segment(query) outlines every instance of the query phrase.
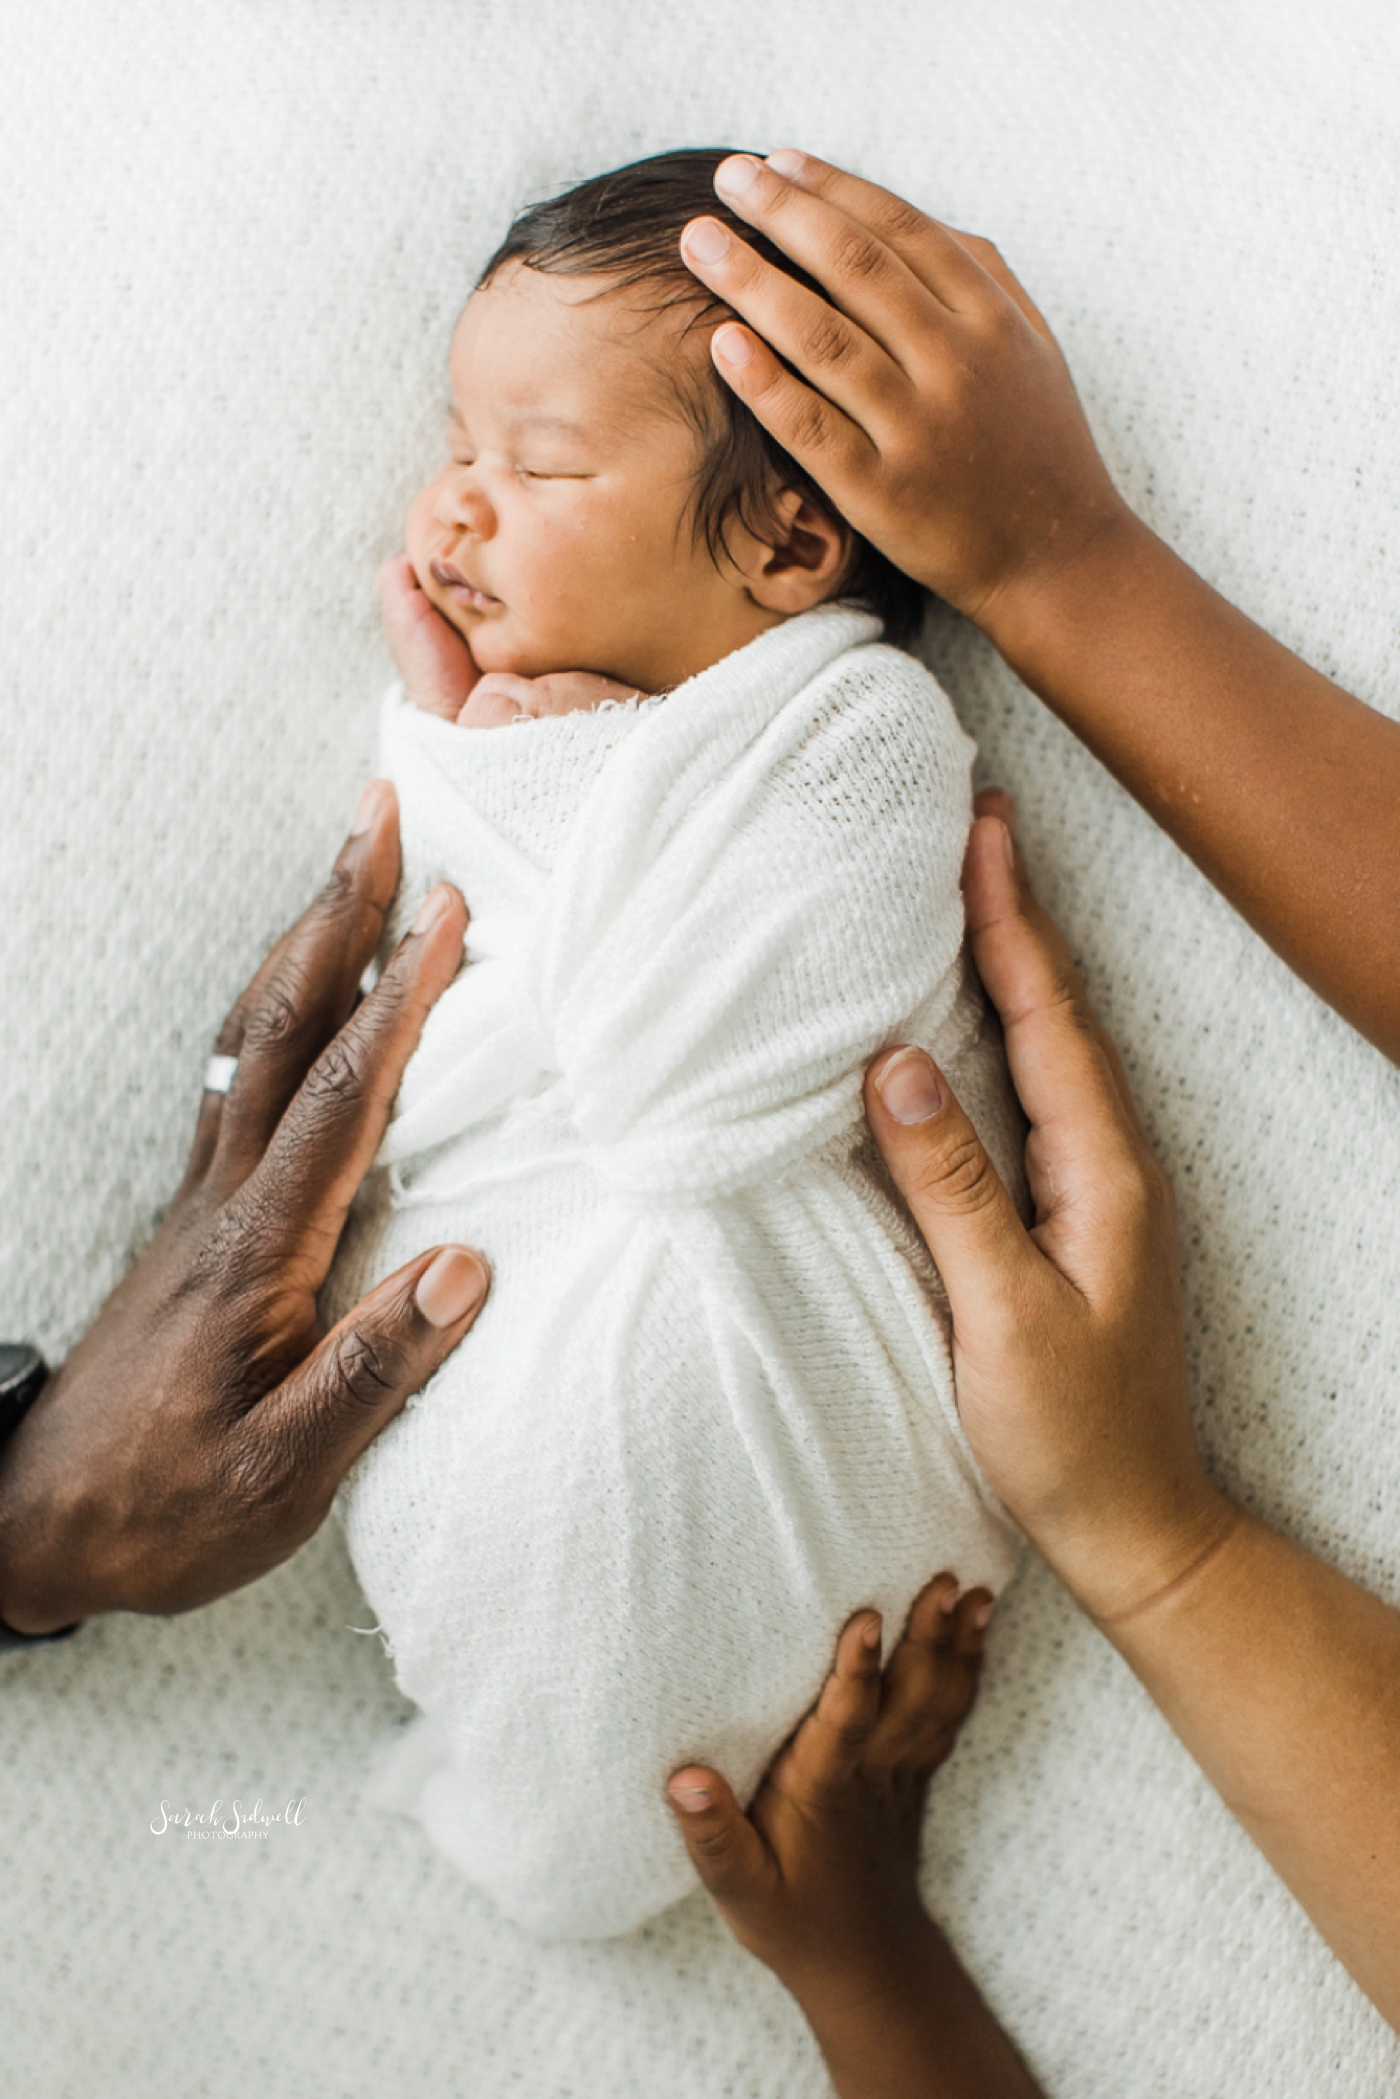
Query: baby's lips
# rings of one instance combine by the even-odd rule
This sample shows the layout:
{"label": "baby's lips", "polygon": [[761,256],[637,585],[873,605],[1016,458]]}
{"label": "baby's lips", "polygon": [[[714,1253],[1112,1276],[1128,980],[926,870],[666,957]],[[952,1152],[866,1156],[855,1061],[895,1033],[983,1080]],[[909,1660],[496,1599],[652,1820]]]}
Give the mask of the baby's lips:
{"label": "baby's lips", "polygon": [[501,601],[475,584],[451,563],[436,559],[430,564],[430,573],[439,586],[456,594],[463,594],[471,601],[476,601],[475,609],[484,609],[497,605]]}

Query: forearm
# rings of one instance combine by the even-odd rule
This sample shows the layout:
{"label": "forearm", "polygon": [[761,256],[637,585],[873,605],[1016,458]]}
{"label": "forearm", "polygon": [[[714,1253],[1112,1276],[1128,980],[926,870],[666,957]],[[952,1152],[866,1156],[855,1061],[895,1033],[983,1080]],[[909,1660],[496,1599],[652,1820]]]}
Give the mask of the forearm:
{"label": "forearm", "polygon": [[1391,2023],[1400,2029],[1400,1613],[1254,1519],[1243,1515],[1215,1552],[1173,1591],[1127,1620],[1103,1625],[1174,1729],[1353,1977]]}
{"label": "forearm", "polygon": [[840,2099],[1039,2099],[1040,2090],[937,1926],[927,1919],[927,1931],[903,1973],[884,1972],[866,1985],[852,1978],[794,1988],[793,1992],[813,2029]]}
{"label": "forearm", "polygon": [[1053,574],[992,599],[980,621],[1009,664],[1092,750],[1290,966],[1388,1056],[1400,1062],[1400,728],[1315,672],[1225,601],[1126,510]]}

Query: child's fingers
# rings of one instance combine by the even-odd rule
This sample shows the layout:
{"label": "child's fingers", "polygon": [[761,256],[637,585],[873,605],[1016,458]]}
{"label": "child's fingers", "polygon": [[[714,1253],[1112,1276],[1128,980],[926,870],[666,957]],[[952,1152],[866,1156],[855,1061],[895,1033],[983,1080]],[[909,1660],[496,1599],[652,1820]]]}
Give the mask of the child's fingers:
{"label": "child's fingers", "polygon": [[945,1759],[975,1700],[981,1662],[981,1648],[990,1596],[986,1590],[973,1590],[959,1601],[955,1577],[941,1574],[914,1600],[904,1634],[886,1668],[881,1713],[867,1752],[867,1762],[889,1771],[899,1768],[929,1775]]}
{"label": "child's fingers", "polygon": [[979,1588],[970,1591],[960,1600],[955,1615],[953,1643],[956,1652],[965,1656],[981,1656],[985,1643],[986,1632],[995,1607],[995,1600],[990,1591]]}
{"label": "child's fingers", "polygon": [[833,1666],[814,1709],[804,1718],[774,1767],[773,1780],[791,1799],[821,1805],[850,1780],[860,1763],[880,1713],[881,1619],[876,1612],[862,1612],[850,1621],[839,1636]]}
{"label": "child's fingers", "polygon": [[950,1573],[942,1573],[929,1582],[912,1604],[903,1634],[892,1654],[885,1672],[880,1718],[871,1743],[871,1757],[885,1767],[913,1758],[921,1739],[935,1727],[946,1699],[945,1681],[953,1660],[954,1634],[959,1603],[957,1579]]}
{"label": "child's fingers", "polygon": [[705,1767],[685,1767],[668,1780],[667,1796],[692,1862],[705,1888],[721,1907],[739,1903],[765,1891],[776,1876],[776,1865],[758,1831],[740,1808],[729,1785],[719,1774]]}

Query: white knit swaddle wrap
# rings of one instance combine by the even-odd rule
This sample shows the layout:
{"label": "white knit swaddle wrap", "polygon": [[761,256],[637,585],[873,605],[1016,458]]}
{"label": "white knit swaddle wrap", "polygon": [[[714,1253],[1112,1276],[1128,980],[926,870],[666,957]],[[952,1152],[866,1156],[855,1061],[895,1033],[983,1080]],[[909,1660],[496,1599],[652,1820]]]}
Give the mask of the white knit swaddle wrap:
{"label": "white knit swaddle wrap", "polygon": [[938,1286],[874,1166],[860,1103],[863,1065],[886,1042],[912,1036],[930,1047],[989,1119],[988,1138],[1014,1171],[1008,1096],[962,975],[959,869],[968,820],[970,747],[938,686],[910,657],[871,643],[875,621],[831,606],[776,628],[661,701],[471,732],[389,700],[384,764],[400,795],[407,914],[436,879],[457,883],[470,903],[469,964],[430,1015],[385,1146],[398,1194],[371,1194],[336,1282],[342,1298],[440,1240],[479,1245],[493,1262],[493,1293],[469,1340],[360,1463],[347,1500],[348,1539],[406,1691],[431,1718],[410,1729],[386,1788],[511,1916],[546,1934],[597,1936],[629,1930],[694,1885],[662,1788],[681,1760],[713,1761],[745,1797],[825,1675],[837,1626],[857,1605],[879,1606],[893,1634],[918,1587],[942,1566],[998,1588],[1014,1562],[1015,1537],[980,1483],[957,1424]]}

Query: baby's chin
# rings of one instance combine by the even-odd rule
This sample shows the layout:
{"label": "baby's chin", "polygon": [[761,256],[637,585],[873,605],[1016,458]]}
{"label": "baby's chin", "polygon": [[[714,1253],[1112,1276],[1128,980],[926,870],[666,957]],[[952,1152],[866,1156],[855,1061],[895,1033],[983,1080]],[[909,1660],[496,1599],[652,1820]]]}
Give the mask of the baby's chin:
{"label": "baby's chin", "polygon": [[458,625],[482,673],[501,672],[528,679],[536,679],[559,673],[593,670],[595,666],[581,662],[577,653],[557,644],[549,645],[511,631],[509,622],[486,617]]}
{"label": "baby's chin", "polygon": [[529,641],[512,635],[496,622],[484,618],[463,629],[476,663],[483,673],[502,672],[526,678],[536,678],[576,666],[540,649]]}
{"label": "baby's chin", "polygon": [[489,614],[464,611],[433,587],[427,591],[431,601],[444,620],[466,641],[476,666],[483,674],[496,672],[532,679],[563,673],[587,672],[637,686],[641,683],[624,668],[581,660],[578,649],[561,640],[522,633],[508,610]]}

